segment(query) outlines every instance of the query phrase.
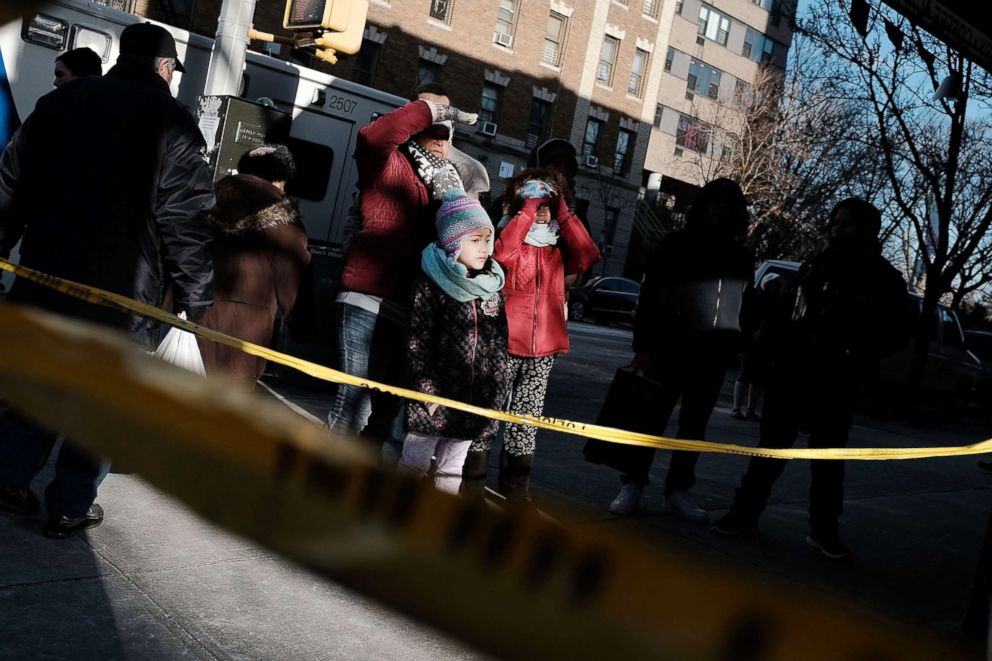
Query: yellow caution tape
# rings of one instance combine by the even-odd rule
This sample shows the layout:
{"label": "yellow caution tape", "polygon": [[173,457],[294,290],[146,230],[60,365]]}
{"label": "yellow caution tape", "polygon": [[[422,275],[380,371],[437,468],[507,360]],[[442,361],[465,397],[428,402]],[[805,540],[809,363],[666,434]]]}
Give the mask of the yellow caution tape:
{"label": "yellow caution tape", "polygon": [[0,268],[73,297],[130,314],[153,319],[190,332],[200,337],[297,370],[320,380],[377,390],[415,401],[433,403],[505,422],[523,424],[609,442],[668,450],[678,450],[785,459],[890,460],[983,454],[992,451],[992,438],[966,446],[908,448],[798,448],[782,449],[760,448],[706,441],[679,439],[633,432],[594,424],[487,409],[458,401],[360,378],[321,365],[238,339],[181,319],[161,309],[115,293],[49,275],[0,259]]}
{"label": "yellow caution tape", "polygon": [[628,539],[623,532],[563,528],[528,510],[499,511],[431,489],[423,482],[385,468],[355,439],[330,434],[277,404],[230,387],[219,379],[198,377],[142,353],[109,330],[47,313],[0,303],[0,396],[16,409],[95,454],[108,457],[189,505],[199,514],[369,596],[436,627],[499,658],[581,659],[760,659],[772,661],[953,659],[961,654],[858,609],[772,580],[744,580],[717,566]]}

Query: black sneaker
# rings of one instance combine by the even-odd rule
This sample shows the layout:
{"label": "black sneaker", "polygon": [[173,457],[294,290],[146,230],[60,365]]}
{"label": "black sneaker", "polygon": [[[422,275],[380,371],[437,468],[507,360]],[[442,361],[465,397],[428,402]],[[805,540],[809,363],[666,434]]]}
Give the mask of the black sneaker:
{"label": "black sneaker", "polygon": [[0,488],[0,511],[27,516],[32,516],[38,514],[40,510],[40,503],[38,499],[29,488]]}
{"label": "black sneaker", "polygon": [[731,509],[728,513],[713,525],[710,529],[713,533],[726,536],[739,536],[757,533],[757,520],[738,513]]}
{"label": "black sneaker", "polygon": [[806,539],[806,543],[817,549],[826,557],[832,559],[842,559],[850,556],[850,550],[843,542],[836,531],[811,531],[809,535]]}
{"label": "black sneaker", "polygon": [[45,536],[51,538],[64,539],[75,535],[87,529],[98,526],[102,523],[104,516],[103,507],[94,503],[84,515],[77,517],[67,517],[63,515],[58,516],[54,515],[50,517],[48,522],[43,531]]}

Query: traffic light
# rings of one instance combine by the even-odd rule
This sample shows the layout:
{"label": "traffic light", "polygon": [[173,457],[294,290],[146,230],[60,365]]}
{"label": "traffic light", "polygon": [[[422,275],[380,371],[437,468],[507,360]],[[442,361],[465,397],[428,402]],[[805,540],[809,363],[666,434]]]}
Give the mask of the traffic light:
{"label": "traffic light", "polygon": [[315,54],[318,58],[333,64],[337,61],[335,53],[353,54],[358,52],[363,36],[369,5],[368,0],[287,0],[283,25],[288,30],[325,30],[313,42],[318,48]]}

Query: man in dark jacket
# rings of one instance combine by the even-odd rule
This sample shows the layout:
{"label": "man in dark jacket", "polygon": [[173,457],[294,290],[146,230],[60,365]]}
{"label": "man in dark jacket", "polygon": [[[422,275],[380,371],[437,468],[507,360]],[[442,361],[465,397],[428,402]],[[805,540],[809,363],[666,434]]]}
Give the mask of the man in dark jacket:
{"label": "man in dark jacket", "polygon": [[[7,256],[19,239],[22,266],[105,289],[157,306],[162,304],[167,285],[172,287],[175,308],[197,319],[210,303],[213,272],[209,250],[210,232],[200,212],[213,204],[212,178],[205,161],[205,144],[192,116],[172,97],[169,86],[175,70],[183,71],[172,36],[162,27],[138,23],[122,31],[118,63],[105,76],[76,79],[43,97],[0,157],[0,254]],[[56,465],[56,476],[46,493],[49,517],[45,535],[63,538],[102,521],[102,509],[93,502],[107,466],[64,443]],[[39,502],[27,487],[46,460],[56,438],[8,411],[0,423],[0,510],[23,514],[39,512]],[[7,299],[130,331],[140,345],[152,347],[152,323],[81,301],[24,280],[16,280]]]}
{"label": "man in dark jacket", "polygon": [[[899,273],[881,256],[877,237],[881,224],[881,214],[872,204],[852,197],[836,205],[828,223],[828,247],[801,268],[796,287],[782,299],[785,305],[771,314],[758,339],[769,357],[766,403],[761,422],[760,448],[791,448],[802,424],[808,429],[810,448],[845,447],[856,407],[866,387],[876,376],[881,358],[905,346],[910,333],[910,313],[906,285]],[[827,557],[838,559],[850,554],[838,533],[839,516],[842,512],[844,463],[836,460],[812,460],[809,515],[810,533],[806,541]],[[784,468],[785,459],[752,458],[729,513],[712,528],[717,534],[738,535],[754,531],[774,483]]]}

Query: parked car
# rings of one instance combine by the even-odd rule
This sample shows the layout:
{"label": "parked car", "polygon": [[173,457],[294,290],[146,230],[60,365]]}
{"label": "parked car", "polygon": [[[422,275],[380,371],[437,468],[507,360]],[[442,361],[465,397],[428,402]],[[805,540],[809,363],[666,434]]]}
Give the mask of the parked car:
{"label": "parked car", "polygon": [[[946,408],[954,408],[967,404],[971,399],[981,371],[981,361],[969,351],[956,313],[943,305],[938,305],[936,323],[931,327],[927,362],[921,386],[925,394],[933,397],[936,404]],[[913,345],[911,341],[906,348],[884,359],[880,367],[881,395],[884,400],[898,397],[911,369],[913,358]],[[784,278],[787,285],[795,281],[800,263],[781,260],[768,260],[760,265],[756,272],[755,280],[756,284],[768,273],[777,273]],[[913,301],[917,315],[921,312],[923,296],[907,291],[907,295]]]}
{"label": "parked car", "polygon": [[976,384],[974,402],[983,409],[988,417],[992,420],[992,332],[986,331],[970,330],[965,332],[965,337],[968,348],[981,363],[981,370]]}
{"label": "parked car", "polygon": [[632,321],[636,307],[641,285],[632,279],[613,276],[595,276],[583,286],[570,288],[568,302],[569,320],[578,321],[591,317],[598,323],[606,323],[610,321]]}

